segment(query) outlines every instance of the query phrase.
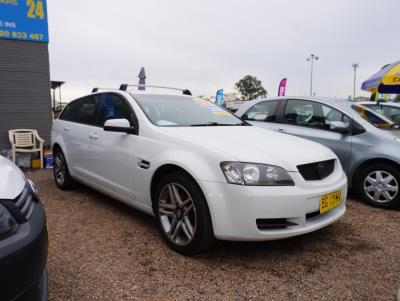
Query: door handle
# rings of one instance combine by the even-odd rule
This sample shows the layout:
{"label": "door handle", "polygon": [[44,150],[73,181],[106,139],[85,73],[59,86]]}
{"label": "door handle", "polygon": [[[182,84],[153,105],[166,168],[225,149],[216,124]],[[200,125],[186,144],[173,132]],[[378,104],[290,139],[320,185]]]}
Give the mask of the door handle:
{"label": "door handle", "polygon": [[64,131],[70,131],[71,128],[68,126],[64,126]]}
{"label": "door handle", "polygon": [[90,133],[89,138],[95,140],[97,140],[99,137],[97,133]]}
{"label": "door handle", "polygon": [[277,128],[273,130],[280,133],[286,133],[288,132],[284,129],[280,128]]}

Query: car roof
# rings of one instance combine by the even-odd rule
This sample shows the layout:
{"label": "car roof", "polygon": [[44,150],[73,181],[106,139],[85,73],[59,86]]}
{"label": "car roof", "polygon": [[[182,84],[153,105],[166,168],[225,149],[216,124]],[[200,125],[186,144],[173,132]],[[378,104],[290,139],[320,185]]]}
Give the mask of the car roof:
{"label": "car roof", "polygon": [[362,101],[363,102],[358,102],[358,104],[365,105],[384,105],[382,106],[388,105],[393,106],[400,107],[400,103],[399,102],[385,101],[381,101],[378,103],[379,102]]}
{"label": "car roof", "polygon": [[309,101],[313,101],[328,105],[332,107],[336,108],[345,112],[354,118],[358,120],[363,120],[352,108],[353,105],[360,106],[364,109],[368,111],[372,114],[377,115],[388,123],[394,123],[384,116],[378,114],[374,112],[370,109],[364,106],[362,106],[362,102],[355,102],[342,99],[331,98],[327,97],[307,96],[285,96],[283,97],[275,97],[260,99],[253,100],[248,102],[244,104],[243,108],[241,107],[238,111],[238,116],[240,116],[246,112],[253,105],[263,101],[281,100],[288,99],[305,100]]}
{"label": "car roof", "polygon": [[346,111],[350,111],[351,113],[351,106],[359,103],[355,102],[354,102],[342,99],[331,98],[327,97],[307,96],[285,96],[283,97],[275,97],[260,99],[253,100],[249,102],[245,107],[249,107],[259,102],[264,101],[278,100],[291,99],[303,100],[314,101],[326,104],[331,106],[340,108]]}

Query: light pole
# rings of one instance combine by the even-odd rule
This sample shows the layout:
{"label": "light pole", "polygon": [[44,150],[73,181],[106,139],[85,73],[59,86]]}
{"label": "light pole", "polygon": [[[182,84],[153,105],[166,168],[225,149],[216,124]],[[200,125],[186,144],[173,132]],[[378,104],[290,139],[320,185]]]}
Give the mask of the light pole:
{"label": "light pole", "polygon": [[353,63],[352,66],[354,69],[354,78],[353,93],[353,101],[355,100],[356,82],[356,73],[357,67],[360,65],[357,63]]}
{"label": "light pole", "polygon": [[314,59],[315,61],[319,59],[319,57],[313,54],[312,54],[305,60],[310,61],[311,61],[311,72],[310,89],[310,96],[312,96],[313,90],[313,69]]}

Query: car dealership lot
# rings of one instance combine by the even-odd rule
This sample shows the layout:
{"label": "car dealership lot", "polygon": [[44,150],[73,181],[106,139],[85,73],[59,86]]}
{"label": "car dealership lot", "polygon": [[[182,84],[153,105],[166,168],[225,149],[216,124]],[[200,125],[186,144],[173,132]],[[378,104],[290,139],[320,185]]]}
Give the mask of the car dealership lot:
{"label": "car dealership lot", "polygon": [[49,300],[118,300],[161,299],[196,300],[223,299],[284,300],[319,299],[394,300],[395,288],[400,287],[400,210],[384,210],[376,209],[354,200],[348,201],[348,210],[344,218],[331,226],[307,235],[281,241],[257,243],[236,243],[222,242],[210,252],[192,257],[185,257],[170,250],[163,242],[154,219],[83,186],[71,191],[62,191],[56,188],[51,171],[27,172],[28,177],[35,181],[45,207],[48,220],[50,246],[48,262],[49,284]]}

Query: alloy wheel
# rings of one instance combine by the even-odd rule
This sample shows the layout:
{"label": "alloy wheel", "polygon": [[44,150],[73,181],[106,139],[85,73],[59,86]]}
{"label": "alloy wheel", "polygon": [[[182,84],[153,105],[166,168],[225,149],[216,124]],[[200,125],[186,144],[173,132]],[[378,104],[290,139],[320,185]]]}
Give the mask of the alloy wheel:
{"label": "alloy wheel", "polygon": [[54,170],[55,178],[57,182],[60,186],[64,185],[66,176],[66,171],[65,160],[63,155],[61,152],[57,152],[54,159]]}
{"label": "alloy wheel", "polygon": [[377,170],[372,172],[368,174],[364,180],[363,187],[364,191],[369,198],[375,202],[380,203],[388,203],[395,199],[399,191],[399,187],[397,179],[390,173],[386,171],[381,170]]}
{"label": "alloy wheel", "polygon": [[159,217],[163,230],[170,241],[177,245],[184,246],[190,243],[193,239],[196,232],[196,209],[192,198],[186,188],[177,183],[169,183],[163,187],[159,195],[158,202],[158,211]]}

